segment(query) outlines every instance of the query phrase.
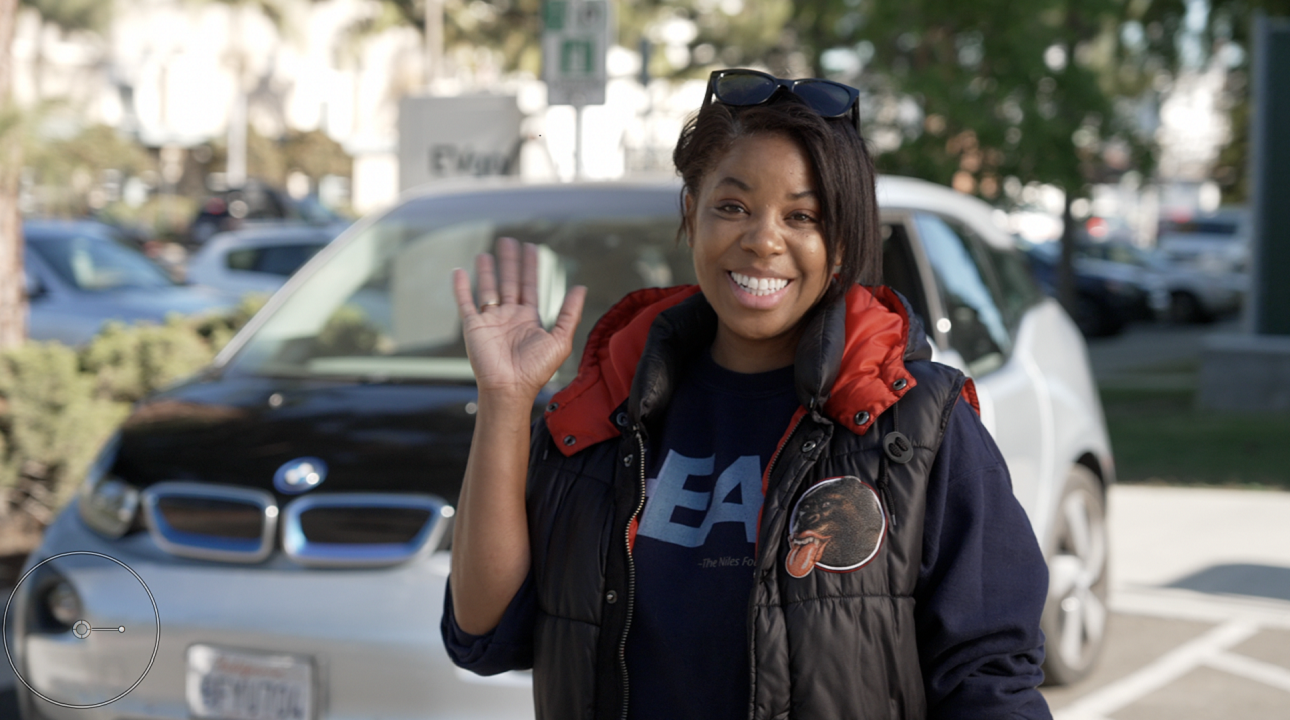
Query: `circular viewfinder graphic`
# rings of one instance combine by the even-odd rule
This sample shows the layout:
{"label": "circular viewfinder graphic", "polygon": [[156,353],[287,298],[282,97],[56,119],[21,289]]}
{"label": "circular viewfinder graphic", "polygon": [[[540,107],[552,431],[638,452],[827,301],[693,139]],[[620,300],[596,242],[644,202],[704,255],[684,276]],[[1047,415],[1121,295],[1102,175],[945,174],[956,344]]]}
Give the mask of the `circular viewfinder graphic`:
{"label": "circular viewfinder graphic", "polygon": [[5,606],[0,633],[8,660],[16,676],[34,695],[54,705],[76,709],[98,708],[121,699],[141,683],[154,663],[160,641],[160,619],[155,599],[139,574],[116,558],[97,552],[76,551],[57,554],[36,564],[20,578]]}

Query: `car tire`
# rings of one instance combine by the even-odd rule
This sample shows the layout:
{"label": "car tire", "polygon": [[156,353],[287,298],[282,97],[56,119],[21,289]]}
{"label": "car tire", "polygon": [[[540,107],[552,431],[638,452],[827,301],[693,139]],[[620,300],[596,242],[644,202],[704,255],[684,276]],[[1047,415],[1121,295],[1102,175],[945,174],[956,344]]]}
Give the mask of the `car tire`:
{"label": "car tire", "polygon": [[1200,323],[1207,322],[1210,318],[1197,298],[1189,292],[1174,292],[1171,296],[1169,313],[1171,321],[1182,324]]}
{"label": "car tire", "polygon": [[1104,641],[1107,621],[1108,549],[1105,516],[1105,498],[1100,480],[1089,468],[1075,464],[1068,473],[1048,540],[1049,591],[1041,622],[1046,639],[1044,668],[1047,685],[1064,685],[1076,682],[1087,676],[1095,665]]}
{"label": "car tire", "polygon": [[1086,338],[1114,336],[1122,331],[1124,326],[1123,322],[1112,316],[1111,311],[1095,298],[1082,293],[1076,296],[1074,319],[1077,326]]}

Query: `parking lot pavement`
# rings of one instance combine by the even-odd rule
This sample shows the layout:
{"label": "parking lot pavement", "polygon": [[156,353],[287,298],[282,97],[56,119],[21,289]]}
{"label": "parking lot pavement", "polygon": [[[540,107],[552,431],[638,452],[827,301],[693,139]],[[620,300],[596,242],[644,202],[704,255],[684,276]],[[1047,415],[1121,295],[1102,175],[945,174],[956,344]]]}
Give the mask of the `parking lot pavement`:
{"label": "parking lot pavement", "polygon": [[1109,634],[1099,668],[1083,682],[1070,687],[1044,689],[1057,720],[1203,720],[1237,718],[1244,720],[1285,720],[1290,717],[1290,521],[1290,492],[1120,486],[1112,489],[1110,501],[1111,567]]}

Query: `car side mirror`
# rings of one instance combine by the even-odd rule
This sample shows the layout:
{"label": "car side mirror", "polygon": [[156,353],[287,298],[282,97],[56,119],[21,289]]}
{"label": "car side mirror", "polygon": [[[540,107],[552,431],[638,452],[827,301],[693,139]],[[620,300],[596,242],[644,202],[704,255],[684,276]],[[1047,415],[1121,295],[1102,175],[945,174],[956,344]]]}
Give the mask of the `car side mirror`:
{"label": "car side mirror", "polygon": [[28,301],[37,300],[45,296],[47,293],[45,286],[29,271],[24,271],[24,293]]}

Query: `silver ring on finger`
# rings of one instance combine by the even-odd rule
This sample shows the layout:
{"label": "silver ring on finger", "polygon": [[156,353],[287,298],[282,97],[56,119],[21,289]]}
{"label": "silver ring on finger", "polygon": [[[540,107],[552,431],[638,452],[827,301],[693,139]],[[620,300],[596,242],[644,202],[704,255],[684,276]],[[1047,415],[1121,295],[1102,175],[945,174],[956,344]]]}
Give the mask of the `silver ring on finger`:
{"label": "silver ring on finger", "polygon": [[495,307],[500,306],[500,302],[496,300],[492,300],[480,304],[480,309],[481,311],[486,308],[491,307]]}

